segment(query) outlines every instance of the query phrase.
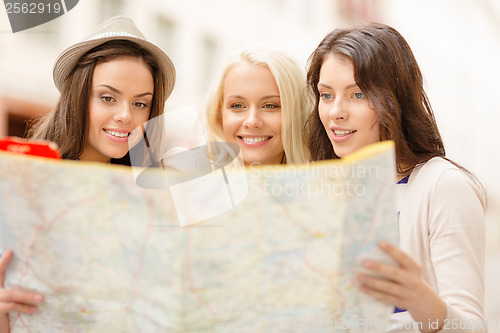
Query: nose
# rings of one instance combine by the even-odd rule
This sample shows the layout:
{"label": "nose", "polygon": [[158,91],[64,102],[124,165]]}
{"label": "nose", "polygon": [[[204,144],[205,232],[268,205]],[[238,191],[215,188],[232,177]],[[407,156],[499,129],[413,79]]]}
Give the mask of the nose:
{"label": "nose", "polygon": [[131,106],[127,103],[123,103],[116,107],[116,109],[113,117],[116,121],[120,122],[125,123],[131,122],[130,121],[132,117],[131,110]]}
{"label": "nose", "polygon": [[345,106],[345,101],[341,98],[337,97],[333,102],[329,111],[329,117],[333,120],[344,120],[346,119],[348,114],[346,104]]}
{"label": "nose", "polygon": [[264,125],[263,124],[260,113],[258,109],[254,107],[251,107],[248,111],[245,119],[243,124],[245,128],[260,128]]}

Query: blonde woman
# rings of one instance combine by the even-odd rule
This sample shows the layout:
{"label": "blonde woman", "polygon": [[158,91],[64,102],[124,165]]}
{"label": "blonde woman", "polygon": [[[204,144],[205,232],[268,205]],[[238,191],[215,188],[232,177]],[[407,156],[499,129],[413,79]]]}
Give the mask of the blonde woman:
{"label": "blonde woman", "polygon": [[208,102],[207,113],[207,123],[209,142],[226,142],[238,145],[245,165],[268,164],[303,163],[309,160],[309,153],[304,133],[304,125],[308,114],[309,104],[305,90],[305,72],[302,66],[295,60],[280,51],[260,48],[244,49],[234,58],[229,61],[223,68]]}

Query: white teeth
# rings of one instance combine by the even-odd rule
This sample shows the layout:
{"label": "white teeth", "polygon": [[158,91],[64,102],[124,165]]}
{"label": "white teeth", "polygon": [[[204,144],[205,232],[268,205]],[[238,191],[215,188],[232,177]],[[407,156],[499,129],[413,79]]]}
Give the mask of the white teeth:
{"label": "white teeth", "polygon": [[254,138],[246,137],[241,137],[244,142],[249,143],[256,143],[260,142],[265,141],[271,138],[272,137],[252,137]]}
{"label": "white teeth", "polygon": [[345,136],[349,134],[356,132],[354,131],[348,131],[334,130],[335,135],[338,136]]}
{"label": "white teeth", "polygon": [[109,130],[105,130],[108,134],[113,135],[113,136],[121,138],[128,137],[130,133],[124,132],[126,133],[117,132]]}

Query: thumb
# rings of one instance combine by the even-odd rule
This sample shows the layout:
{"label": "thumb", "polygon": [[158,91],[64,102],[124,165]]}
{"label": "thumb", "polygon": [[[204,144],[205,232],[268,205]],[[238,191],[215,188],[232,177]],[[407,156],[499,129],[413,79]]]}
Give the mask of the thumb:
{"label": "thumb", "polygon": [[3,288],[4,284],[4,279],[6,270],[13,256],[13,251],[9,249],[10,250],[5,251],[0,257],[0,287]]}

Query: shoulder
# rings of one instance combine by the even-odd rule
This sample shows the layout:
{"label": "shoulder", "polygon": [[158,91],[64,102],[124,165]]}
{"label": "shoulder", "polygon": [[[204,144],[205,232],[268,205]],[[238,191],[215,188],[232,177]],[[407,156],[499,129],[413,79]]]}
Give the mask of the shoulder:
{"label": "shoulder", "polygon": [[424,191],[434,201],[451,203],[455,205],[472,200],[477,204],[481,204],[483,212],[486,208],[486,198],[483,190],[478,182],[472,176],[449,161],[439,157],[435,157],[424,164],[416,168],[410,177],[410,180],[419,191]]}
{"label": "shoulder", "polygon": [[452,163],[445,159],[440,157],[434,157],[425,163],[421,164],[416,167],[412,173],[421,180],[425,178],[433,177],[434,178],[440,178],[443,173],[455,173],[455,171],[463,172],[459,168]]}

